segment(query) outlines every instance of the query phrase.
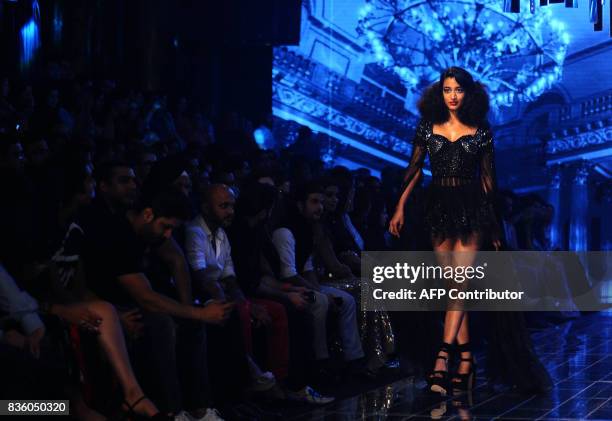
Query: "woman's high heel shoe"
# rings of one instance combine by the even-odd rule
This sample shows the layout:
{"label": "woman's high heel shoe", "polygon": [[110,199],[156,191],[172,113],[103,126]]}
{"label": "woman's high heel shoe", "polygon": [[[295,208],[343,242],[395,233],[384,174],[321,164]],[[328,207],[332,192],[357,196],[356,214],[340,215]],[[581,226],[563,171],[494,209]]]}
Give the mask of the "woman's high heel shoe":
{"label": "woman's high heel shoe", "polygon": [[[447,370],[435,370],[431,372],[427,379],[429,388],[432,392],[439,393],[443,396],[446,396],[448,388],[448,379],[449,381],[448,372],[448,358],[451,354],[452,350],[452,345],[444,341],[440,347],[436,360],[439,359],[445,360]],[[438,355],[441,353],[439,352],[445,352],[447,356]]]}
{"label": "woman's high heel shoe", "polygon": [[175,418],[159,412],[152,416],[149,417],[136,413],[135,409],[139,403],[148,398],[143,395],[130,404],[127,400],[124,400],[123,404],[126,408],[125,407],[124,417],[121,419],[138,420],[147,420],[166,421],[170,421]]}
{"label": "woman's high heel shoe", "polygon": [[468,373],[454,373],[451,379],[451,382],[453,390],[466,391],[470,391],[475,388],[476,376],[476,362],[472,352],[472,357],[466,358],[461,357],[461,353],[466,352],[471,352],[471,348],[469,343],[462,344],[457,344],[456,350],[460,357],[459,364],[462,362],[470,362],[470,367]]}

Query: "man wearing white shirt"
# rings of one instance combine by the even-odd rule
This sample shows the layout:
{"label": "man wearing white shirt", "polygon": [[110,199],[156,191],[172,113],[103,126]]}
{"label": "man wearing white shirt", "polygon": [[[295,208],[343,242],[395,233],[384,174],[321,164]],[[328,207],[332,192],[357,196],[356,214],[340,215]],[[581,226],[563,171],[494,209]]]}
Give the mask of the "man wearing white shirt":
{"label": "man wearing white shirt", "polygon": [[[364,356],[356,319],[356,306],[354,298],[347,292],[328,286],[320,285],[312,263],[313,241],[312,223],[320,219],[323,211],[323,191],[319,184],[312,182],[299,188],[295,197],[296,202],[295,209],[288,210],[291,216],[272,233],[272,240],[280,257],[280,272],[283,281],[308,288],[315,292],[316,300],[327,302],[330,307],[335,308],[338,312],[338,328],[343,347],[344,359],[349,362],[356,362]],[[329,358],[327,339],[326,322],[327,312],[323,312],[314,315],[314,351],[316,360],[325,360]]]}
{"label": "man wearing white shirt", "polygon": [[222,227],[218,227],[214,233],[209,228],[201,213],[187,226],[186,241],[187,257],[192,269],[197,275],[197,281],[194,286],[197,290],[198,294],[207,293],[215,299],[222,300],[226,299],[223,284],[237,294],[241,294],[235,283],[235,273],[231,253],[231,247],[226,234]]}
{"label": "man wearing white shirt", "polygon": [[[220,329],[209,329],[210,333],[224,343],[221,348],[214,340],[210,341],[211,354],[219,350],[219,358],[246,360],[250,374],[252,390],[261,391],[270,389],[276,383],[272,373],[262,371],[250,355],[250,338],[240,338],[241,333],[250,330],[251,319],[256,325],[274,324],[276,312],[268,310],[262,303],[247,300],[237,281],[231,254],[230,242],[223,228],[231,225],[234,217],[235,198],[231,188],[222,184],[211,184],[204,193],[202,200],[201,213],[187,226],[185,238],[185,252],[193,273],[192,283],[195,296],[202,299],[209,298],[220,301],[232,301],[237,304],[238,318],[234,315],[230,320],[229,325]],[[239,354],[232,357],[228,355],[228,347]],[[232,375],[219,376],[233,383]],[[211,363],[211,373],[220,368]]]}

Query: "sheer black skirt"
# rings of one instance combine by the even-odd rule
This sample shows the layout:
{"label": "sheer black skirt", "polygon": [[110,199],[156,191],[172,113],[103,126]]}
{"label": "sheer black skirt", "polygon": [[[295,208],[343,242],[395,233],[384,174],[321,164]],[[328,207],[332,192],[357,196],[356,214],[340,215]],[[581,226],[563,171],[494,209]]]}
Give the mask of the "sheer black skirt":
{"label": "sheer black skirt", "polygon": [[434,178],[427,188],[425,199],[425,222],[430,231],[431,237],[437,241],[441,241],[445,239],[459,239],[464,242],[476,234],[480,238],[487,238],[496,227],[495,216],[492,205],[486,196],[478,180],[453,177],[445,177],[443,178]]}

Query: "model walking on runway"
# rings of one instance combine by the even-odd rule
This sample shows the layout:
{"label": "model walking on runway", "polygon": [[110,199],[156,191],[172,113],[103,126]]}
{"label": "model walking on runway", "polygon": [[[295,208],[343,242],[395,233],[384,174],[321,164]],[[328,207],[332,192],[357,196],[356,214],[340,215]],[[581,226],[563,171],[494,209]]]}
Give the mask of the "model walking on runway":
{"label": "model walking on runway", "polygon": [[[493,208],[493,196],[496,186],[493,140],[487,119],[489,100],[484,87],[462,68],[452,66],[441,74],[439,81],[426,90],[419,102],[421,117],[413,142],[413,148],[409,166],[405,174],[400,197],[388,231],[398,237],[404,223],[404,209],[406,201],[422,176],[423,162],[428,151],[430,158],[432,180],[426,195],[425,212],[426,222],[430,230],[432,245],[442,265],[452,264],[466,266],[472,263],[475,253],[486,241],[490,241],[497,251],[500,247],[499,228]],[[475,363],[470,346],[467,312],[460,310],[447,310],[444,322],[443,340],[435,360],[435,365],[428,379],[431,390],[445,395],[449,389],[472,390],[475,379]],[[457,371],[450,376],[448,370],[448,361],[454,349],[460,357]],[[452,261],[444,261],[452,256]]]}

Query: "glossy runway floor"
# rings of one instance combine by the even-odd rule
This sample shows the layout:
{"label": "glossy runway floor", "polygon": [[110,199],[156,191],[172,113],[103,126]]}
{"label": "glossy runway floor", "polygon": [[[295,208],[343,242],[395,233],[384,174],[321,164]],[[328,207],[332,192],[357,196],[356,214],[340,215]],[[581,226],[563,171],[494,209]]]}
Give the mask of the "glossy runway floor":
{"label": "glossy runway floor", "polygon": [[[415,383],[410,377],[354,397],[336,402],[308,413],[288,419],[299,421],[398,420],[450,419],[455,420],[482,420],[486,419],[513,420],[537,419],[548,420],[612,420],[612,313],[600,313],[585,316],[538,332],[532,335],[538,354],[548,369],[555,383],[554,389],[544,395],[530,396],[507,392],[496,392],[480,378],[476,389],[470,394],[441,398],[424,390],[424,384]],[[479,376],[482,368],[484,364],[480,364]]]}

